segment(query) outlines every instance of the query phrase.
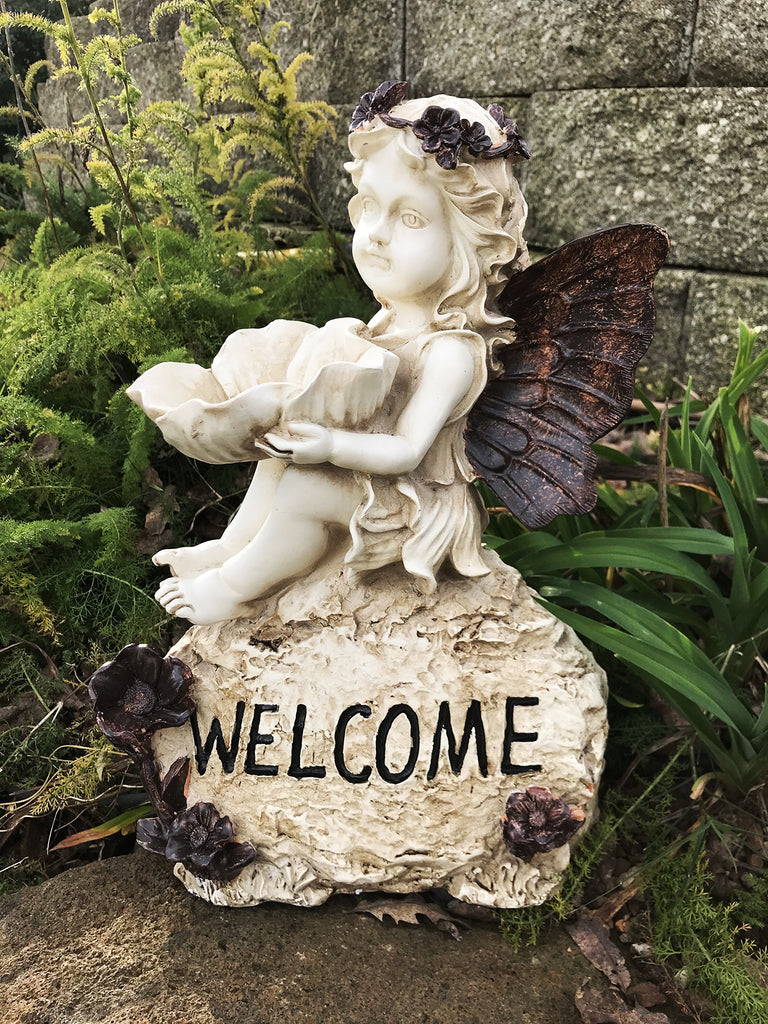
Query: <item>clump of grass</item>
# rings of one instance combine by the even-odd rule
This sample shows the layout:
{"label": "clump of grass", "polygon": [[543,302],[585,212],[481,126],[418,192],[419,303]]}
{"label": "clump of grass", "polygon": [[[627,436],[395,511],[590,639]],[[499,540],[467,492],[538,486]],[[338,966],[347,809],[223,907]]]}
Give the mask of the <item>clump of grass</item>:
{"label": "clump of grass", "polygon": [[678,981],[703,994],[714,1006],[713,1024],[734,1024],[739,1021],[754,1024],[768,1024],[768,951],[759,948],[749,937],[749,925],[744,919],[739,903],[724,904],[713,899],[705,860],[692,843],[676,857],[659,864],[649,889],[651,904],[651,938],[655,956],[671,970]]}

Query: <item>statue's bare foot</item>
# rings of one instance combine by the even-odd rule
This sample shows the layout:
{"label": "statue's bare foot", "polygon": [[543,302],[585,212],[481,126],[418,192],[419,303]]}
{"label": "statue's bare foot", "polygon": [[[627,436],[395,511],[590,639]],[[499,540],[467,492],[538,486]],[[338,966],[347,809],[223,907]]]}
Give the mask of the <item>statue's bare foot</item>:
{"label": "statue's bare foot", "polygon": [[211,569],[192,578],[171,577],[161,583],[155,595],[156,600],[170,613],[180,618],[184,618],[195,624],[209,624],[242,616],[241,604],[246,598],[232,589],[222,578],[218,569]]}
{"label": "statue's bare foot", "polygon": [[187,579],[194,577],[208,570],[218,568],[230,557],[236,552],[221,540],[212,540],[194,546],[164,549],[157,552],[152,559],[153,563],[158,566],[167,565],[176,576]]}

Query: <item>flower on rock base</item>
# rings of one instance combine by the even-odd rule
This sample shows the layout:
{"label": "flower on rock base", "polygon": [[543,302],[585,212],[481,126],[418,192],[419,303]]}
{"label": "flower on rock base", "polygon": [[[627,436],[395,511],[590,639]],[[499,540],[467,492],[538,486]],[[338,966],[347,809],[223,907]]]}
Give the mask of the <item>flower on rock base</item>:
{"label": "flower on rock base", "polygon": [[166,828],[160,818],[142,819],[137,826],[137,842],[147,850],[164,856],[173,863],[180,863],[196,877],[220,882],[233,880],[255,857],[255,851],[250,844],[233,840],[233,827],[229,817],[220,815],[212,803],[198,802],[187,810],[182,810]]}
{"label": "flower on rock base", "polygon": [[584,823],[586,813],[579,808],[570,806],[562,800],[553,796],[546,788],[534,786],[523,791],[514,792],[508,798],[504,815],[501,820],[503,839],[511,854],[525,862],[530,862],[534,854],[549,852],[566,844]]}
{"label": "flower on rock base", "polygon": [[123,648],[114,658],[97,669],[89,679],[89,694],[94,704],[98,726],[116,746],[132,751],[143,748],[152,734],[160,728],[179,726],[188,720],[193,707],[189,692],[193,677],[190,669],[176,658],[162,656],[147,645],[133,643]]}
{"label": "flower on rock base", "polygon": [[250,844],[233,840],[233,827],[229,817],[220,815],[213,804],[206,802],[199,802],[176,817],[169,829],[165,855],[169,860],[182,863],[185,868],[198,877],[218,881],[231,881],[255,856],[255,851]]}

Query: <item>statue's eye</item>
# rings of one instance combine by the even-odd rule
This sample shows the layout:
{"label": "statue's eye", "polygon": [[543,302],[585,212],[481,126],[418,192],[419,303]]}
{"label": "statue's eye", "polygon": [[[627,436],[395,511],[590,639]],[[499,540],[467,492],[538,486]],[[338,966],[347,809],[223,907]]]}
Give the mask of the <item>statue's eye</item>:
{"label": "statue's eye", "polygon": [[376,204],[372,198],[368,197],[363,199],[362,202],[361,211],[363,215],[372,216],[376,211]]}
{"label": "statue's eye", "polygon": [[411,211],[406,211],[401,216],[402,223],[409,228],[420,228],[426,226],[426,222],[424,218]]}

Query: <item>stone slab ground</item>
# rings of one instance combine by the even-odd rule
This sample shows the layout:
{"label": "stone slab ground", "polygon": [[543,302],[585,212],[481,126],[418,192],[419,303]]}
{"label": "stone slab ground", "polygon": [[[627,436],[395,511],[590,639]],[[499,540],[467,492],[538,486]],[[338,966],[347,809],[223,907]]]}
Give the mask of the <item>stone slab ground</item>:
{"label": "stone slab ground", "polygon": [[588,978],[598,987],[606,985],[564,932],[554,931],[534,948],[515,953],[492,924],[472,924],[459,943],[431,926],[382,924],[370,916],[349,913],[337,902],[309,910],[274,904],[244,909],[217,908],[190,896],[172,876],[170,865],[148,854],[140,853],[79,867],[0,901],[0,1017],[4,1024],[279,1024],[446,1024],[578,1024],[575,993]]}

